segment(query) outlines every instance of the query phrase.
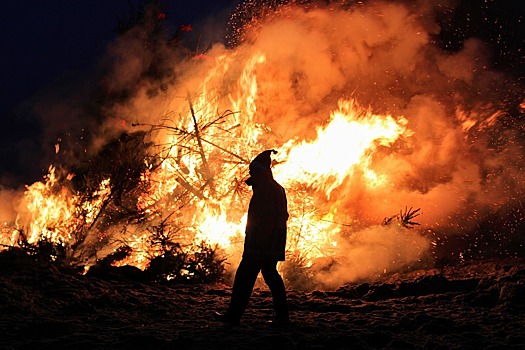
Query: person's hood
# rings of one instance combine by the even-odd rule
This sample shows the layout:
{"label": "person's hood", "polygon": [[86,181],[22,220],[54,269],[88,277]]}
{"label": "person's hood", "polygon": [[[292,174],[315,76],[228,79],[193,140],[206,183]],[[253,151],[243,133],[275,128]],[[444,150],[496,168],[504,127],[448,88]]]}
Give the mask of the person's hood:
{"label": "person's hood", "polygon": [[[273,149],[269,150],[266,150],[262,152],[254,158],[251,162],[249,166],[250,172],[255,171],[261,171],[268,172],[271,176],[271,153],[275,154],[278,152]],[[247,185],[252,186],[254,185],[254,181],[251,175],[245,182]]]}

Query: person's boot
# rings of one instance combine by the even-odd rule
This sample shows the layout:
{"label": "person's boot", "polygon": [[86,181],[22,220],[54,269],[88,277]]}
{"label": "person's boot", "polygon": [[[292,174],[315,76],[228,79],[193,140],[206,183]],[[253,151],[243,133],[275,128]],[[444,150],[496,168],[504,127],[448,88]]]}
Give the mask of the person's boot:
{"label": "person's boot", "polygon": [[290,325],[289,316],[288,310],[287,307],[280,308],[278,313],[274,311],[273,317],[271,321],[270,320],[270,324],[272,327],[281,328],[286,327]]}
{"label": "person's boot", "polygon": [[287,302],[285,298],[276,298],[275,301],[274,316],[271,322],[272,326],[279,327],[285,327],[289,325],[289,314]]}

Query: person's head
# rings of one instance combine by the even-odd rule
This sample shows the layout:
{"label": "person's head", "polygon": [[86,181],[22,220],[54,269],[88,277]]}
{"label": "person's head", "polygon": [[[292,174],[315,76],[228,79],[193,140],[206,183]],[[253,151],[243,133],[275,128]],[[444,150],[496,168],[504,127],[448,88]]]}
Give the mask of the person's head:
{"label": "person's head", "polygon": [[266,150],[261,153],[253,159],[249,166],[249,170],[250,176],[246,181],[248,185],[252,186],[268,178],[273,178],[271,167],[271,153],[278,153],[274,150]]}

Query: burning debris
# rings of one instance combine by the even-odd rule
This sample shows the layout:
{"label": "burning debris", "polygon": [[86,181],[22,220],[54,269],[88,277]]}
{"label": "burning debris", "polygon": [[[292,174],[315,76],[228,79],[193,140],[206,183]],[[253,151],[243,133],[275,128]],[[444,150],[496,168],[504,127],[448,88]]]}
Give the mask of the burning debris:
{"label": "burning debris", "polygon": [[383,221],[383,225],[388,225],[395,221],[392,220],[398,221],[399,225],[409,229],[421,225],[417,222],[411,220],[418,216],[422,214],[418,212],[422,209],[420,208],[413,210],[413,208],[407,209],[406,206],[404,211],[400,211],[399,214],[394,215],[389,218],[385,218]]}
{"label": "burning debris", "polygon": [[[79,163],[52,166],[44,180],[28,186],[18,205],[18,217],[2,229],[2,244],[44,247],[48,243],[64,247],[68,263],[81,266],[130,265],[163,278],[185,280],[193,276],[203,281],[217,280],[227,261],[235,265],[239,257],[249,193],[245,183],[248,160],[265,148],[279,150],[272,171],[289,195],[288,261],[281,267],[290,284],[305,289],[314,285],[331,289],[348,282],[370,279],[423,265],[431,259],[443,237],[475,237],[477,224],[494,213],[515,220],[514,227],[522,226],[523,154],[519,121],[511,118],[509,100],[521,102],[522,91],[503,89],[509,78],[488,69],[480,58],[485,46],[475,38],[466,42],[463,50],[445,53],[435,44],[439,29],[433,5],[406,6],[401,3],[328,4],[284,2],[278,6],[270,6],[244,23],[234,46],[213,45],[206,53],[208,60],[183,59],[173,52],[172,38],[164,38],[158,21],[165,21],[165,16],[142,14],[149,20],[131,29],[126,23],[112,53],[115,57],[115,71],[103,79],[110,100],[101,109],[110,117],[91,139],[94,145]],[[382,221],[384,216],[408,204],[416,205]],[[505,245],[524,244],[518,233]],[[417,222],[422,207],[428,213]]]}

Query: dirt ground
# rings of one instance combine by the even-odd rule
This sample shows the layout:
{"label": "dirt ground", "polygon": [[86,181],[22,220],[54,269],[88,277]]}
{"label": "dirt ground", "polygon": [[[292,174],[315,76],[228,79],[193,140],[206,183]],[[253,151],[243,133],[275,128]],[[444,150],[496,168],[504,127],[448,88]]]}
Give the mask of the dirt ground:
{"label": "dirt ground", "polygon": [[222,284],[192,286],[163,284],[144,284],[116,274],[111,278],[97,278],[62,272],[56,269],[26,268],[21,269],[9,264],[0,268],[0,349],[286,349],[525,349],[525,261],[514,259],[503,261],[481,261],[393,276],[381,282],[346,285],[334,291],[288,291],[291,325],[277,329],[267,322],[272,318],[271,294],[264,287],[255,289],[248,309],[240,326],[232,327],[216,323],[211,316],[214,311],[224,311],[232,291],[229,286]]}

